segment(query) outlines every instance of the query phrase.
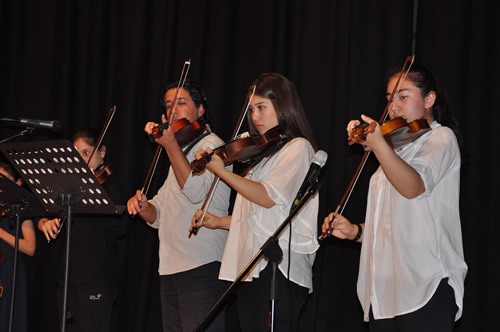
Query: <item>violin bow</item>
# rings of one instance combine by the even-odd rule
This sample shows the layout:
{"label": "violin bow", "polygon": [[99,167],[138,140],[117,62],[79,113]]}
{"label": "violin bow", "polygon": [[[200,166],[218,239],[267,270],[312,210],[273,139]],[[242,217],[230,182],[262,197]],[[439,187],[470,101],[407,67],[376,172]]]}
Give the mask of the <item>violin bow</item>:
{"label": "violin bow", "polygon": [[[175,98],[173,108],[172,106],[172,111],[168,120],[168,123],[170,123],[173,117],[173,115],[178,103],[178,97],[184,86],[191,64],[191,59],[185,61],[183,66],[176,90]],[[144,183],[141,189],[141,194],[146,196],[149,190],[153,176],[156,170],[157,165],[162,151],[162,147],[158,144],[153,160],[152,164],[151,164],[147,175]]]}
{"label": "violin bow", "polygon": [[[196,222],[196,225],[189,234],[189,239],[193,234],[197,235],[198,232],[206,215],[206,213],[213,197],[216,189],[220,180],[220,176],[215,176],[214,180],[203,204],[201,210],[202,210],[202,214]],[[231,138],[232,141],[237,137],[247,113],[256,90],[256,85],[252,85],[248,90],[247,97],[249,94],[248,101],[240,114],[237,124]]]}
{"label": "violin bow", "polygon": [[404,65],[399,75],[398,74],[398,79],[396,82],[395,86],[392,91],[387,104],[385,108],[381,117],[380,123],[382,124],[387,118],[389,109],[392,104],[397,97],[400,91],[401,87],[403,83],[406,79],[409,72],[414,62],[415,57],[414,55],[412,56],[408,56],[405,61]]}
{"label": "violin bow", "polygon": [[[338,214],[342,214],[348,202],[360,176],[363,170],[371,151],[365,151],[361,161],[357,168],[355,173],[349,184],[347,189],[336,208],[333,215],[332,219],[326,232],[327,233],[323,232],[319,239],[321,240],[331,235],[332,232],[335,226],[333,222]],[[402,84],[406,78],[413,64],[415,56],[408,56],[406,59],[402,69],[398,76],[398,79],[392,91],[387,104],[382,115],[381,119],[381,123],[387,118],[388,112],[391,105],[398,94]]]}
{"label": "violin bow", "polygon": [[[112,120],[116,111],[116,105],[114,105],[109,111],[106,119],[105,122],[103,129],[102,129],[96,144],[93,149],[89,158],[87,162],[87,166],[89,165],[91,160],[94,155],[96,150],[98,150],[99,146],[100,146]],[[66,218],[66,216],[61,220],[56,234],[55,235],[57,239],[57,236],[60,232],[65,222]],[[46,243],[50,243],[51,239],[49,239]],[[91,170],[93,174],[95,170],[91,169]]]}
{"label": "violin bow", "polygon": [[94,155],[96,150],[98,150],[100,146],[112,120],[116,111],[116,105],[109,110],[109,111],[103,128],[99,136],[97,143],[94,147],[90,156],[87,162],[87,165],[89,165],[91,160]]}

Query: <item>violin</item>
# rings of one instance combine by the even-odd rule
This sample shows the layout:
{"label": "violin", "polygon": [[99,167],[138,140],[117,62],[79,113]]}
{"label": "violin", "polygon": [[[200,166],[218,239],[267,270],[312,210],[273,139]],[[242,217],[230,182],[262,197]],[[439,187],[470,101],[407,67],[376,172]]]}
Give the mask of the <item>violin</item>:
{"label": "violin", "polygon": [[110,163],[106,164],[103,164],[96,170],[95,175],[100,184],[103,184],[109,177],[113,172],[113,170]]}
{"label": "violin", "polygon": [[[109,110],[108,115],[103,128],[99,136],[96,144],[86,164],[89,165],[92,158],[95,153],[99,148],[113,118],[116,111],[116,106],[114,106]],[[100,184],[104,183],[112,173],[113,171],[110,163],[106,164],[102,164],[95,170],[93,170],[94,175],[98,180]]]}
{"label": "violin", "polygon": [[[202,121],[198,120],[191,123],[186,119],[181,119],[172,124],[173,129],[176,140],[178,139],[178,143],[181,148],[188,144],[195,138],[199,136],[204,131],[206,126],[201,125]],[[183,87],[187,77],[191,63],[192,61],[188,60],[184,63],[178,83],[174,100],[175,100],[171,113],[170,121],[157,127],[153,128],[151,137],[153,140],[162,136],[164,130],[168,128],[169,122],[172,122],[172,117],[177,106],[179,94]],[[143,186],[141,189],[141,194],[146,196],[158,163],[162,150],[162,146],[158,145]],[[179,135],[175,135],[176,131]]]}
{"label": "violin", "polygon": [[[384,137],[394,148],[401,147],[408,143],[408,139],[415,139],[430,129],[427,121],[423,119],[414,121],[407,123],[405,119],[401,118],[397,118],[392,120],[386,121],[389,109],[398,93],[401,86],[411,68],[414,61],[414,56],[408,56],[403,66],[383,112],[380,123],[384,123],[381,126]],[[365,150],[362,158],[347,188],[335,210],[333,213],[333,217],[326,231],[321,234],[320,240],[332,235],[334,227],[333,222],[338,214],[342,214],[353,191],[371,151]],[[365,123],[353,129],[349,137],[349,144],[361,143],[366,139],[366,135],[375,131],[376,125],[374,121],[369,124]],[[415,132],[422,132],[416,138],[411,138]],[[416,130],[418,126],[422,126],[425,131]]]}
{"label": "violin", "polygon": [[[116,106],[113,106],[109,111],[103,128],[99,136],[96,144],[93,149],[87,162],[87,166],[89,165],[91,160],[95,153],[99,148],[112,120],[116,111]],[[103,184],[109,177],[113,171],[110,163],[106,164],[102,164],[95,170],[91,169],[100,184]],[[60,219],[60,223],[57,231],[56,236],[60,233],[63,226],[66,220],[66,215],[64,218]],[[47,242],[48,243],[52,242],[50,238]]]}
{"label": "violin", "polygon": [[[403,118],[396,118],[387,121],[381,125],[382,135],[391,147],[396,150],[414,141],[431,129],[426,119],[420,119],[408,122]],[[355,143],[361,143],[365,140],[367,135],[374,132],[376,125],[374,121],[369,124],[366,123],[354,128],[348,138],[348,144],[351,145]]]}
{"label": "violin", "polygon": [[162,137],[164,130],[168,129],[169,126],[172,127],[173,132],[176,139],[180,147],[183,148],[204,132],[207,128],[207,124],[201,119],[196,120],[191,123],[187,119],[183,118],[175,122],[171,125],[168,124],[168,122],[153,128],[151,136],[153,140]]}
{"label": "violin", "polygon": [[240,138],[229,142],[214,150],[211,154],[205,153],[200,159],[191,161],[192,171],[193,175],[199,175],[203,173],[206,167],[206,164],[210,162],[211,156],[215,153],[224,161],[225,167],[235,162],[244,162],[254,159],[278,143],[284,140],[286,136],[282,134],[278,126],[277,126],[260,135]]}

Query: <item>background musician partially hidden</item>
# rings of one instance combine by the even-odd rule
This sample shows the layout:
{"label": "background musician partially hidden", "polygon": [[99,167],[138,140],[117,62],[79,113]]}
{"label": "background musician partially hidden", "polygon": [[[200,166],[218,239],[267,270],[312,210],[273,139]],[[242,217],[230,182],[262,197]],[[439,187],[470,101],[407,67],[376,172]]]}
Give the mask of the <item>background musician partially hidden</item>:
{"label": "background musician partially hidden", "polygon": [[[117,297],[119,287],[118,264],[118,239],[126,232],[125,221],[120,216],[108,215],[83,215],[72,218],[67,314],[68,312],[67,331],[110,331],[112,309]],[[44,218],[38,221],[38,229],[43,232],[47,240],[51,240],[50,247],[52,255],[58,255],[59,262],[52,287],[56,287],[57,300],[60,319],[62,318],[64,271],[65,266],[63,248],[60,244],[65,243],[66,229],[64,223],[59,234],[58,230],[61,225],[61,219],[55,218],[50,220]],[[72,142],[86,164],[99,138],[99,132],[92,128],[82,128],[73,135]],[[123,204],[121,184],[115,173],[110,173],[101,184],[115,205]],[[88,164],[89,168],[96,172],[105,165],[104,160],[107,151],[105,145],[101,144]]]}
{"label": "background musician partially hidden", "polygon": [[[389,111],[391,119],[401,117],[410,122],[421,118],[426,119],[432,129],[414,141],[394,151],[381,134],[380,125],[376,124],[375,131],[367,135],[363,144],[373,151],[380,164],[370,181],[365,221],[359,225],[353,224],[339,213],[333,221],[333,213],[324,219],[323,234],[332,234],[339,238],[362,242],[357,291],[364,313],[364,320],[369,322],[370,332],[423,331],[452,331],[456,320],[460,318],[463,308],[464,281],[467,270],[463,252],[459,208],[460,167],[461,163],[457,124],[451,113],[444,95],[438,88],[431,72],[423,66],[413,65],[398,91]],[[390,79],[387,87],[388,95],[394,90],[398,76],[394,75]],[[354,119],[347,126],[348,135],[360,122]],[[374,120],[362,115],[362,119],[369,123]]]}
{"label": "background musician partially hidden", "polygon": [[[223,280],[234,281],[260,249],[265,242],[289,215],[294,199],[309,168],[315,151],[315,145],[312,131],[293,83],[283,76],[275,73],[269,73],[260,75],[255,81],[255,94],[251,101],[247,118],[251,135],[262,135],[278,126],[283,137],[276,144],[251,162],[249,172],[243,177],[224,168],[224,161],[215,153],[205,167],[210,171],[204,173],[214,173],[238,192],[231,215],[217,216],[207,213],[200,232],[207,228],[217,228],[230,229],[219,276]],[[312,268],[316,251],[319,247],[317,240],[317,219],[319,200],[317,194],[301,211],[279,237],[279,245],[284,255],[278,265],[276,288],[276,316],[275,331],[297,331],[299,315],[308,295],[312,290]],[[270,322],[271,266],[267,258],[262,258],[247,275],[237,289],[236,300],[237,314],[231,319],[236,319],[241,331],[268,331]],[[199,149],[196,153],[197,159],[204,158],[211,150]],[[196,225],[202,211],[198,210],[192,220],[192,228]]]}
{"label": "background musician partially hidden", "polygon": [[[149,201],[139,190],[127,203],[128,212],[133,215],[137,214],[151,226],[158,229],[160,245],[159,251],[160,263],[159,268],[163,331],[191,331],[217,301],[227,287],[224,282],[217,279],[227,234],[226,230],[201,230],[197,236],[188,237],[188,231],[194,212],[201,207],[214,179],[214,175],[210,171],[200,176],[192,176],[190,163],[194,158],[194,152],[199,148],[216,148],[224,142],[210,130],[210,124],[208,100],[201,86],[193,82],[186,81],[182,89],[177,89],[178,81],[168,85],[162,95],[167,116],[162,118],[164,123],[168,117],[171,124],[156,141],[166,150],[171,166],[165,182],[156,195]],[[177,141],[172,127],[179,119],[186,119],[191,123],[201,118],[208,126],[201,136],[195,138],[182,150]],[[229,206],[230,188],[220,182],[208,211],[216,215],[227,215]],[[207,329],[207,331],[224,331],[224,314],[222,311]],[[159,125],[149,122],[144,130],[150,135],[154,127]],[[177,91],[177,104],[174,108]]]}
{"label": "background musician partially hidden", "polygon": [[[14,254],[16,227],[16,220],[6,216],[6,211],[1,211],[0,222],[0,248],[3,252],[3,260],[0,266],[0,280],[2,284],[3,293],[0,299],[0,331],[8,331],[11,305],[11,301],[13,282],[12,278],[13,274]],[[19,255],[17,261],[16,292],[13,325],[13,331],[18,331],[23,332],[28,330],[27,301],[27,278],[22,255]],[[18,246],[20,253],[30,256],[34,255],[36,247],[36,239],[33,224],[31,219],[25,219],[21,225],[21,231]],[[23,181],[11,165],[4,162],[0,162],[0,173],[17,184],[22,185]]]}

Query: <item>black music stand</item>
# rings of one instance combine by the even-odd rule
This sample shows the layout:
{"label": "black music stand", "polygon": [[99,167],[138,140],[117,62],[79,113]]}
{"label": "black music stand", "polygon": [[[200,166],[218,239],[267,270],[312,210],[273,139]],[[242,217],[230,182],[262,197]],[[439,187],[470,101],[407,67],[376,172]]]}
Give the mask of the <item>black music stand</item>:
{"label": "black music stand", "polygon": [[[206,315],[198,324],[193,331],[195,332],[204,331],[207,326],[219,311],[227,299],[241,282],[243,279],[264,254],[272,257],[268,257],[272,263],[273,273],[276,272],[277,265],[276,261],[280,258],[280,253],[281,249],[278,244],[279,237],[282,232],[292,221],[305,204],[316,194],[320,187],[320,183],[315,178],[315,182],[310,185],[306,193],[295,206],[288,216],[277,229],[262,246],[258,252],[220,298],[217,302]],[[271,284],[271,305],[272,314],[270,318],[270,328],[274,330],[274,283]]]}
{"label": "black music stand", "polygon": [[70,246],[71,222],[73,213],[86,214],[121,214],[125,206],[115,206],[110,198],[92,172],[71,143],[67,140],[55,141],[16,143],[0,144],[0,149],[22,177],[38,200],[47,214],[56,216],[62,208],[66,211],[67,218],[66,222],[67,226],[66,253],[63,304],[63,316],[61,331],[65,332],[67,316],[66,309],[67,303],[68,274]]}
{"label": "black music stand", "polygon": [[11,332],[13,327],[13,321],[17,275],[17,266],[19,249],[20,225],[20,216],[27,217],[41,216],[45,215],[45,212],[40,204],[34,196],[26,190],[0,173],[0,210],[8,211],[7,216],[15,217],[16,223],[13,271],[9,321],[9,332]]}

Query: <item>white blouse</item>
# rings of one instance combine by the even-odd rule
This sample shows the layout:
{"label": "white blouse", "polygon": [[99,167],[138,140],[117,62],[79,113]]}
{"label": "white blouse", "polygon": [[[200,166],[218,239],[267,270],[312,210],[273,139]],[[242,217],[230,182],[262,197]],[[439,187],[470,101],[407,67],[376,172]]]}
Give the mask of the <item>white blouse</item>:
{"label": "white blouse", "polygon": [[[227,235],[227,231],[222,229],[214,230],[201,227],[197,235],[188,237],[192,218],[197,209],[201,208],[214,179],[213,173],[206,171],[201,176],[189,176],[182,190],[178,184],[171,166],[167,179],[156,195],[148,202],[155,206],[157,211],[156,221],[151,226],[158,229],[159,241],[159,255],[160,259],[159,270],[159,275],[167,275],[189,270],[214,261],[221,261]],[[217,216],[226,216],[228,213],[230,193],[230,189],[224,182],[220,181],[207,211]],[[189,162],[194,159],[194,152],[199,148],[209,147],[213,149],[223,144],[222,140],[213,133],[204,138],[190,150],[186,156]]]}
{"label": "white blouse", "polygon": [[456,138],[450,129],[433,121],[430,131],[397,152],[399,156],[419,173],[425,183],[425,192],[413,199],[408,199],[399,194],[389,182],[380,167],[373,175],[370,182],[357,288],[360,301],[364,310],[364,318],[367,322],[371,303],[374,319],[384,319],[413,312],[424,306],[434,294],[442,278],[449,278],[448,282],[454,290],[458,310],[456,319],[461,317],[463,306],[464,281],[467,270],[463,252],[459,207],[460,168],[461,158]]}
{"label": "white blouse", "polygon": [[[276,204],[270,208],[265,208],[251,202],[238,194],[235,201],[230,228],[222,263],[219,278],[225,280],[234,281],[257,253],[265,242],[276,230],[288,216],[295,197],[309,169],[314,153],[313,148],[305,138],[295,138],[289,142],[271,157],[263,160],[249,172],[246,177],[251,180],[262,183],[265,187],[270,197]],[[283,252],[283,259],[278,266],[283,275],[287,278],[287,270],[290,263],[290,280],[299,285],[308,288],[312,293],[312,267],[316,252],[319,246],[317,239],[318,195],[315,195],[292,221],[291,254],[291,264],[288,260],[289,236],[290,229],[288,225],[279,237],[279,244]],[[269,260],[263,256],[243,280],[248,281],[258,277],[260,272],[266,267]]]}

